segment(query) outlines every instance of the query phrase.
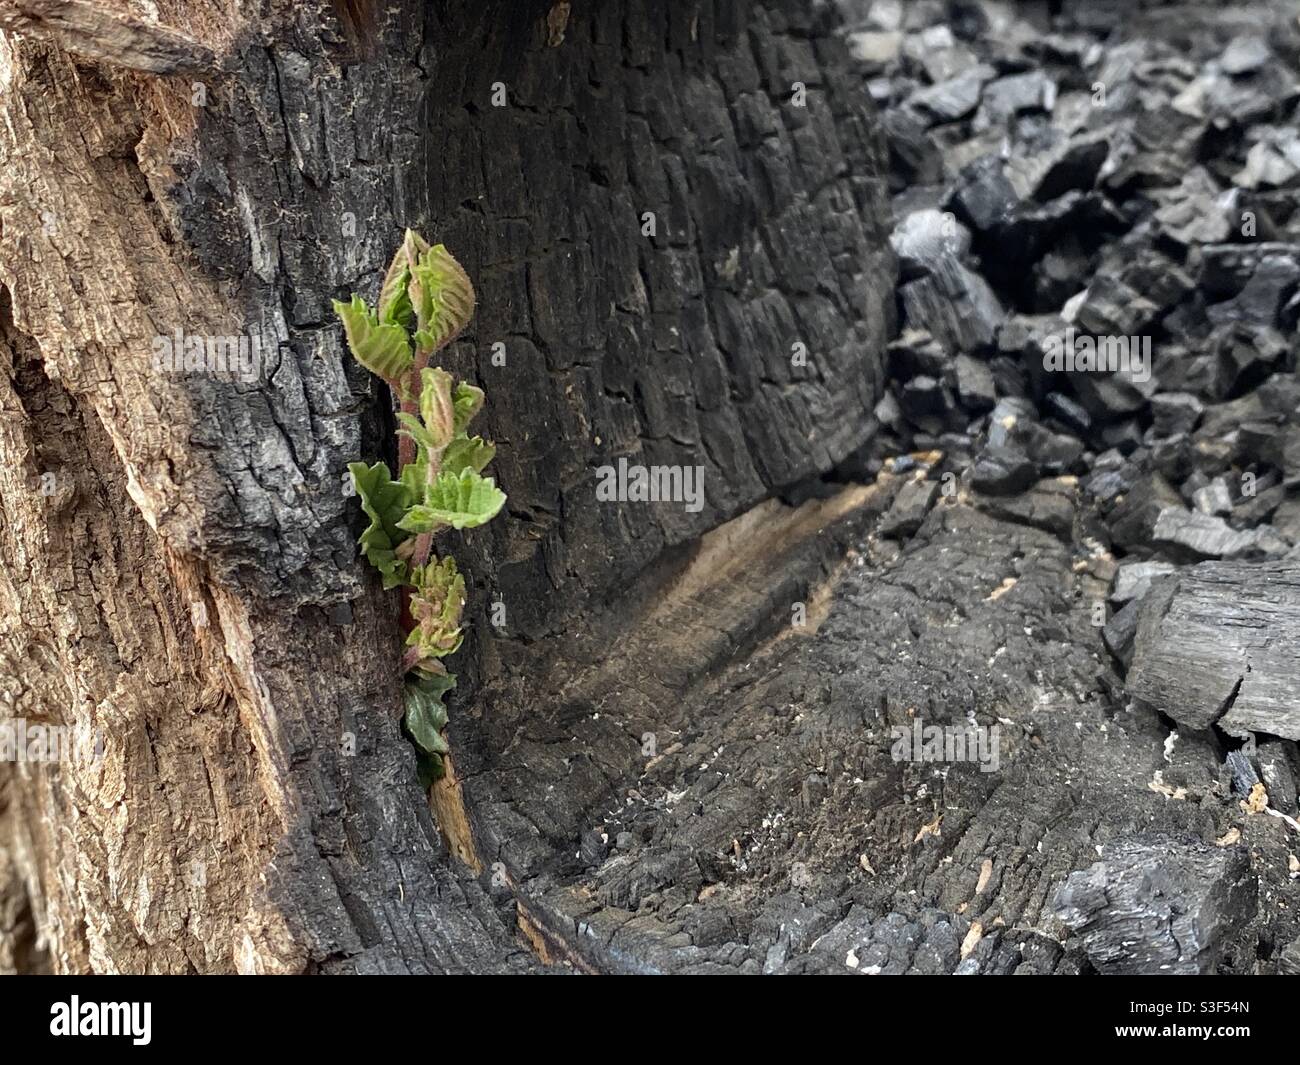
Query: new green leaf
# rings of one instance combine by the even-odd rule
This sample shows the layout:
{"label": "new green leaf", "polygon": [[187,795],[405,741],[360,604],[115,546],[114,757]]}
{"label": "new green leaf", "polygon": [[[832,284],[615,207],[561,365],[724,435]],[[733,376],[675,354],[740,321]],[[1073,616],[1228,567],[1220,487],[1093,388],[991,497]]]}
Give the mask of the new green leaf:
{"label": "new green leaf", "polygon": [[430,448],[440,455],[451,441],[456,431],[456,412],[452,395],[452,375],[440,367],[424,369],[421,374],[421,387],[419,399],[419,407],[422,420],[431,440]]}
{"label": "new green leaf", "polygon": [[413,324],[414,310],[409,297],[408,288],[411,273],[405,264],[395,259],[382,287],[377,308],[377,317],[381,323],[395,325],[408,332]]}
{"label": "new green leaf", "polygon": [[465,582],[456,565],[454,558],[448,557],[411,570],[411,582],[415,589],[410,598],[410,611],[415,624],[406,641],[408,646],[416,648],[422,660],[442,658],[458,650],[462,641],[460,622],[465,599]]}
{"label": "new green leaf", "polygon": [[442,733],[447,723],[447,711],[441,700],[445,694],[456,686],[456,678],[449,674],[430,674],[417,671],[404,686],[404,705],[403,728],[417,749],[417,767],[422,786],[427,789],[444,774],[443,756],[449,753],[449,747]]}
{"label": "new green leaf", "polygon": [[465,433],[469,423],[481,409],[484,403],[484,393],[481,389],[461,381],[457,386],[454,401],[454,429],[456,433]]}
{"label": "new green leaf", "polygon": [[413,358],[409,336],[400,325],[381,323],[376,313],[358,296],[354,295],[350,303],[333,301],[334,310],[343,323],[349,346],[356,360],[372,372],[390,382],[394,382],[412,366]]}
{"label": "new green leaf", "polygon": [[443,472],[459,476],[466,469],[470,469],[477,473],[481,472],[494,456],[496,450],[493,444],[485,442],[479,437],[468,438],[462,435],[454,439],[443,454],[442,467]]}
{"label": "new green leaf", "polygon": [[466,327],[473,315],[475,300],[474,290],[468,275],[441,243],[419,253],[417,262],[411,269],[411,278],[408,289],[420,329],[416,339],[422,350],[435,351],[447,345]]}
{"label": "new green leaf", "polygon": [[415,680],[407,682],[404,686],[405,712],[403,722],[409,734],[421,751],[427,754],[446,754],[448,749],[445,739],[441,734],[448,721],[447,711],[442,701],[445,694],[456,687],[456,678],[449,674],[429,674],[417,673]]}
{"label": "new green leaf", "polygon": [[352,463],[348,467],[363,509],[371,521],[358,540],[365,557],[381,574],[384,588],[389,589],[404,583],[407,565],[396,555],[396,548],[407,536],[399,525],[414,496],[404,484],[392,480],[386,463],[377,463],[370,467],[363,463]]}
{"label": "new green leaf", "polygon": [[434,483],[426,488],[423,504],[412,507],[399,524],[399,528],[415,533],[430,532],[442,526],[460,529],[476,527],[490,520],[501,510],[506,498],[492,478],[485,478],[472,468],[466,468],[457,473],[443,471]]}

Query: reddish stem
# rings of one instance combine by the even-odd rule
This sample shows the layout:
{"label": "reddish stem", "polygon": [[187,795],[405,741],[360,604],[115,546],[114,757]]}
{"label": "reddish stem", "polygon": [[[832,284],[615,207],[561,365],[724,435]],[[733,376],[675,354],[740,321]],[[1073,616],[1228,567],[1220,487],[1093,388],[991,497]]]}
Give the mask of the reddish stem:
{"label": "reddish stem", "polygon": [[431,554],[433,538],[432,532],[417,534],[412,553],[412,564],[422,566],[427,563]]}
{"label": "reddish stem", "polygon": [[[411,375],[400,380],[389,382],[393,395],[394,408],[398,411],[418,417],[418,393],[412,398],[407,382],[420,380],[418,375]],[[404,433],[399,433],[398,438],[397,475],[400,479],[402,468],[413,463],[416,459],[416,442]],[[403,586],[401,600],[401,617],[400,622],[404,633],[409,634],[417,626],[410,609],[411,588]],[[404,395],[408,397],[404,402],[401,397]],[[401,672],[406,673],[406,667]]]}
{"label": "reddish stem", "polygon": [[[411,370],[398,381],[389,383],[394,395],[394,404],[398,411],[419,418],[419,396],[422,383],[421,371],[427,366],[433,352],[416,350]],[[413,568],[427,564],[432,550],[432,533],[417,534],[408,566]],[[398,478],[404,467],[415,462],[417,455],[416,442],[407,434],[398,434]],[[404,633],[408,634],[416,628],[416,622],[410,610],[411,589],[403,586],[401,620]],[[439,463],[431,460],[428,472],[428,482],[436,479]],[[412,667],[406,664],[410,654],[409,650],[403,659],[403,674]]]}

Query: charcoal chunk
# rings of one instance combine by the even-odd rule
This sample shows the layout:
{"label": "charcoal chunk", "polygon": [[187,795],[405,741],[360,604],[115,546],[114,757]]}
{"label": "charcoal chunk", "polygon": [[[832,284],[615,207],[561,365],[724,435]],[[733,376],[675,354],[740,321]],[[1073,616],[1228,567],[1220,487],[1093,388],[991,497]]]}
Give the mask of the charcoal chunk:
{"label": "charcoal chunk", "polygon": [[[1232,508],[1232,517],[1242,525],[1248,527],[1260,524],[1274,518],[1275,514],[1286,500],[1286,488],[1279,484],[1266,486],[1267,474],[1265,479],[1258,479],[1256,494],[1244,496],[1239,500],[1234,500]],[[1284,528],[1285,520],[1281,522],[1274,521],[1272,528],[1274,532],[1293,542],[1297,539],[1288,529]]]}
{"label": "charcoal chunk", "polygon": [[1231,40],[1219,58],[1219,66],[1226,74],[1237,76],[1251,73],[1261,68],[1273,58],[1272,53],[1265,39],[1257,35],[1241,35]]}
{"label": "charcoal chunk", "polygon": [[1025,437],[1025,426],[1034,422],[1035,410],[1033,404],[1025,399],[1017,397],[1009,397],[998,401],[989,418],[988,442],[991,447],[1004,447],[1015,441],[1023,441]]}
{"label": "charcoal chunk", "polygon": [[1190,439],[1185,435],[1180,435],[1156,442],[1151,449],[1151,466],[1172,482],[1181,482],[1192,473],[1195,457]]}
{"label": "charcoal chunk", "polygon": [[1179,508],[1181,501],[1177,493],[1159,473],[1145,473],[1138,478],[1110,514],[1108,522],[1113,540],[1119,546],[1130,548],[1151,545],[1157,519],[1166,508]]}
{"label": "charcoal chunk", "polygon": [[1024,368],[1016,360],[1004,355],[998,355],[989,360],[989,365],[994,377],[999,395],[1003,396],[1025,398],[1029,397],[1029,383]]}
{"label": "charcoal chunk", "polygon": [[1245,167],[1235,176],[1235,183],[1244,188],[1282,188],[1294,185],[1300,174],[1300,139],[1290,130],[1285,131],[1277,130],[1261,138],[1248,150]]}
{"label": "charcoal chunk", "polygon": [[888,148],[891,174],[904,185],[929,185],[937,183],[943,175],[943,162],[939,148],[928,132],[929,122],[912,108],[903,106],[889,109],[884,116],[884,126]]}
{"label": "charcoal chunk", "polygon": [[979,102],[983,85],[994,73],[991,67],[981,65],[966,71],[948,80],[916,92],[908,100],[909,105],[938,122],[950,122],[961,118],[974,111]]}
{"label": "charcoal chunk", "polygon": [[1279,533],[1288,538],[1293,542],[1300,542],[1300,497],[1292,496],[1281,499],[1273,514],[1271,515],[1274,527]]}
{"label": "charcoal chunk", "polygon": [[1052,432],[1044,427],[1036,426],[1029,436],[1028,449],[1044,472],[1055,474],[1067,473],[1073,470],[1084,453],[1084,445],[1080,440],[1069,434]]}
{"label": "charcoal chunk", "polygon": [[965,167],[960,174],[950,203],[958,215],[979,233],[988,234],[1009,221],[1020,200],[999,159],[993,156],[987,156]]}
{"label": "charcoal chunk", "polygon": [[1043,405],[1046,413],[1077,432],[1085,433],[1092,427],[1092,419],[1086,409],[1070,397],[1058,392],[1051,392],[1044,397]]}
{"label": "charcoal chunk", "polygon": [[1068,234],[1043,254],[1033,275],[1034,293],[1033,305],[1038,309],[1045,310],[1060,308],[1077,292],[1082,278],[1086,277],[1089,270],[1089,256],[1073,235]]}
{"label": "charcoal chunk", "polygon": [[1109,142],[1102,137],[1088,136],[1067,139],[1031,162],[1029,195],[1037,202],[1046,203],[1074,190],[1085,191],[1093,188],[1098,176],[1108,157],[1110,149]]}
{"label": "charcoal chunk", "polygon": [[1225,766],[1229,774],[1233,792],[1242,796],[1249,796],[1255,784],[1260,783],[1259,777],[1255,770],[1246,753],[1240,750],[1233,750],[1228,753],[1225,760]]}
{"label": "charcoal chunk", "polygon": [[954,373],[958,399],[966,409],[976,412],[992,409],[997,401],[997,392],[994,374],[988,363],[965,354],[959,354],[954,362]]}
{"label": "charcoal chunk", "polygon": [[1231,513],[1233,504],[1232,495],[1227,483],[1222,477],[1218,477],[1205,486],[1194,493],[1194,506],[1199,513],[1210,515],[1226,515]]}
{"label": "charcoal chunk", "polygon": [[1022,491],[1038,480],[1038,468],[1023,451],[1013,447],[988,447],[981,453],[971,471],[971,484],[977,490],[990,495],[1010,494]]}
{"label": "charcoal chunk", "polygon": [[1108,620],[1102,631],[1103,642],[1112,655],[1125,671],[1129,668],[1133,654],[1133,644],[1137,629],[1139,610],[1139,603],[1135,600],[1128,603]]}
{"label": "charcoal chunk", "polygon": [[1088,233],[1095,234],[1122,227],[1123,221],[1105,198],[1094,192],[1085,193],[1073,189],[1046,202],[1023,203],[1016,208],[990,241],[985,241],[984,248],[996,247],[997,258],[988,260],[1004,266],[1007,283],[1014,283],[1018,272],[1036,261],[1063,235]]}
{"label": "charcoal chunk", "polygon": [[1248,125],[1264,120],[1273,112],[1279,99],[1294,98],[1296,82],[1290,72],[1277,65],[1270,65],[1246,77],[1234,78],[1219,70],[1208,70],[1195,79],[1172,101],[1172,107],[1178,112],[1201,119],[1229,120]]}
{"label": "charcoal chunk", "polygon": [[880,525],[879,532],[882,537],[891,538],[911,536],[916,532],[938,496],[939,484],[933,481],[909,479],[899,491]]}
{"label": "charcoal chunk", "polygon": [[1106,447],[1118,449],[1125,454],[1133,454],[1142,444],[1143,438],[1140,426],[1136,419],[1129,418],[1123,421],[1102,425],[1096,435]]}
{"label": "charcoal chunk", "polygon": [[853,58],[863,63],[871,69],[879,69],[893,63],[898,59],[903,41],[903,34],[897,31],[863,31],[846,35],[846,43]]}
{"label": "charcoal chunk", "polygon": [[1056,83],[1041,70],[1033,70],[1025,73],[1009,75],[993,80],[984,86],[981,114],[986,121],[995,124],[1002,124],[1018,113],[1035,110],[1051,112],[1055,104],[1057,92]]}
{"label": "charcoal chunk", "polygon": [[1281,323],[1281,310],[1285,299],[1293,293],[1300,282],[1300,257],[1291,249],[1287,253],[1269,254],[1260,259],[1245,286],[1231,299],[1208,307],[1206,313],[1212,323],[1219,324],[1234,322],[1242,322],[1257,326],[1273,326]]}
{"label": "charcoal chunk", "polygon": [[1152,834],[1123,838],[1104,845],[1101,860],[1084,871],[1072,872],[1055,897],[1052,908],[1064,923],[1082,938],[1083,949],[1099,972],[1109,975],[1175,974],[1180,975],[1212,974],[1217,970],[1224,943],[1254,915],[1257,905],[1257,885],[1245,847],[1218,847],[1195,838]]}
{"label": "charcoal chunk", "polygon": [[904,419],[903,412],[894,393],[887,390],[878,402],[873,411],[874,417],[886,428],[897,431],[902,427]]}
{"label": "charcoal chunk", "polygon": [[921,374],[937,378],[944,374],[952,358],[927,330],[908,328],[887,346],[888,363],[890,375],[896,380],[906,380]]}
{"label": "charcoal chunk", "polygon": [[1188,393],[1173,392],[1154,395],[1150,403],[1154,427],[1158,436],[1167,437],[1179,434],[1190,434],[1196,427],[1204,408],[1202,402],[1194,395]]}
{"label": "charcoal chunk", "polygon": [[904,383],[897,396],[905,414],[914,419],[934,414],[943,415],[947,409],[947,402],[940,380],[926,375],[919,375]]}
{"label": "charcoal chunk", "polygon": [[1230,210],[1231,200],[1223,195],[1218,186],[1202,167],[1196,167],[1183,176],[1176,190],[1156,195],[1163,203],[1154,216],[1166,239],[1178,245],[1185,246],[1216,244],[1230,240],[1235,230],[1234,221],[1239,218],[1239,210],[1235,219]]}
{"label": "charcoal chunk", "polygon": [[1257,743],[1256,760],[1272,807],[1294,818],[1300,810],[1295,758],[1296,746],[1289,741],[1280,739],[1267,739]]}
{"label": "charcoal chunk", "polygon": [[1107,504],[1119,498],[1130,489],[1131,484],[1122,471],[1115,470],[1099,470],[1089,477],[1085,485],[1086,491],[1100,503]]}
{"label": "charcoal chunk", "polygon": [[1174,572],[1177,567],[1170,563],[1154,561],[1124,563],[1119,566],[1110,597],[1114,602],[1125,603],[1143,598],[1153,581]]}
{"label": "charcoal chunk", "polygon": [[1202,288],[1209,302],[1218,302],[1239,293],[1251,279],[1261,262],[1266,258],[1283,258],[1294,257],[1298,250],[1295,245],[1281,242],[1260,242],[1248,244],[1235,244],[1227,243],[1207,246],[1202,251],[1201,282]]}
{"label": "charcoal chunk", "polygon": [[931,274],[900,286],[900,294],[908,325],[918,329],[926,329],[950,352],[971,352],[991,346],[1004,316],[1002,305],[987,282],[978,274],[951,258],[944,258],[934,263]]}
{"label": "charcoal chunk", "polygon": [[609,839],[607,834],[597,828],[583,832],[580,838],[579,857],[584,866],[596,866],[603,862],[609,851]]}
{"label": "charcoal chunk", "polygon": [[1143,334],[1155,318],[1159,308],[1147,295],[1137,291],[1114,273],[1104,272],[1094,276],[1077,311],[1077,321],[1082,328],[1097,336],[1122,337],[1126,338]]}
{"label": "charcoal chunk", "polygon": [[1272,542],[1255,530],[1242,531],[1234,529],[1221,518],[1206,514],[1189,511],[1178,505],[1161,509],[1154,524],[1151,540],[1153,544],[1173,549],[1196,558],[1207,559],[1229,559],[1255,557],[1284,552],[1287,545]]}
{"label": "charcoal chunk", "polygon": [[1294,698],[1300,687],[1300,659],[1294,650],[1300,630],[1300,565],[1282,560],[1259,563],[1209,562],[1186,568],[1155,583],[1142,601],[1132,666],[1126,679],[1129,692],[1191,729],[1205,729],[1216,722],[1232,735],[1254,732],[1300,740],[1300,705]]}

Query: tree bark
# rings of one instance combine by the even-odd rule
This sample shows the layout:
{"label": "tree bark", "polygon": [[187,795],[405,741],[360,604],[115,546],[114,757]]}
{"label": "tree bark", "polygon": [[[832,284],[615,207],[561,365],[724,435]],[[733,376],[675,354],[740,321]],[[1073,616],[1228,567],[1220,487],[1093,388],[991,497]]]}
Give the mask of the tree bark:
{"label": "tree bark", "polygon": [[[0,968],[100,972],[396,972],[529,970],[551,960],[615,968],[573,946],[578,933],[520,889],[523,879],[567,853],[616,783],[563,751],[592,658],[627,663],[630,704],[676,698],[715,665],[755,645],[831,563],[843,524],[872,501],[861,489],[790,507],[869,439],[893,304],[881,151],[869,97],[847,68],[831,10],[785,0],[686,3],[264,4],[256,22],[224,2],[0,1],[0,715],[65,728],[97,757],[0,764]],[[497,441],[496,477],[510,497],[506,519],[441,544],[471,573],[471,639],[456,658],[451,737],[460,781],[435,793],[434,821],[400,729],[398,606],[356,556],[359,509],[342,487],[348,461],[394,457],[386,396],[346,354],[328,302],[356,290],[370,297],[406,225],[447,244],[475,279],[480,313],[446,363],[487,390],[484,433]],[[618,461],[704,467],[704,507],[596,503],[594,469]],[[252,375],[160,370],[157,338],[255,337],[264,357]],[[638,712],[615,741],[641,749]],[[536,731],[521,752],[511,730],[530,715]]]}

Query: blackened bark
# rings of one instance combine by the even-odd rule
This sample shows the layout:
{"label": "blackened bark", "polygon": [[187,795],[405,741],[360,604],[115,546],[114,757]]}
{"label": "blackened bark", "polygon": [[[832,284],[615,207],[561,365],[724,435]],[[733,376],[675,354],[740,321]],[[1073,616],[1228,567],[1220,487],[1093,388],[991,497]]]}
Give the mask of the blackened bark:
{"label": "blackened bark", "polygon": [[[881,351],[892,307],[880,149],[860,81],[845,74],[841,48],[824,21],[797,5],[623,3],[573,8],[558,46],[545,33],[544,6],[515,5],[509,17],[486,13],[478,26],[447,24],[433,30],[434,40],[473,40],[466,48],[443,48],[429,64],[424,177],[429,229],[455,249],[479,286],[480,311],[457,361],[489,391],[488,420],[514,520],[495,526],[490,547],[474,547],[475,567],[507,605],[510,636],[530,640],[569,629],[578,604],[617,593],[652,561],[776,492],[825,473],[866,440],[882,373]],[[704,467],[704,508],[595,505],[595,468],[622,458],[632,463]],[[494,84],[507,91],[509,107],[489,106]],[[644,213],[654,213],[655,236],[642,236]],[[496,344],[504,344],[505,366],[491,362]],[[806,107],[791,101],[807,85]]]}

